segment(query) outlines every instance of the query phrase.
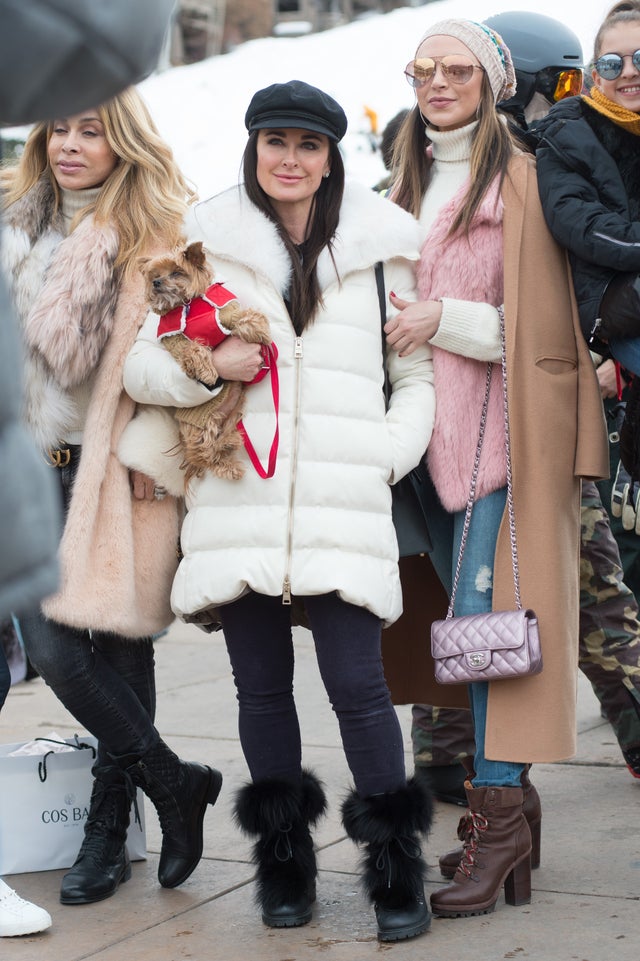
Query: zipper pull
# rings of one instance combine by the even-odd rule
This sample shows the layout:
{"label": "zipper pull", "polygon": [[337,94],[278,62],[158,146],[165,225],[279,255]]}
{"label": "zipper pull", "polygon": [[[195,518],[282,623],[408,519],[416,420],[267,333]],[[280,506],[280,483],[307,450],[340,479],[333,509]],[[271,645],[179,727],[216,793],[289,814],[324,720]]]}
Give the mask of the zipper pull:
{"label": "zipper pull", "polygon": [[295,340],[294,355],[294,359],[301,359],[303,355],[302,346],[302,338],[297,336]]}
{"label": "zipper pull", "polygon": [[282,603],[284,605],[291,605],[292,602],[291,597],[291,590],[290,577],[287,575],[284,580],[283,586]]}

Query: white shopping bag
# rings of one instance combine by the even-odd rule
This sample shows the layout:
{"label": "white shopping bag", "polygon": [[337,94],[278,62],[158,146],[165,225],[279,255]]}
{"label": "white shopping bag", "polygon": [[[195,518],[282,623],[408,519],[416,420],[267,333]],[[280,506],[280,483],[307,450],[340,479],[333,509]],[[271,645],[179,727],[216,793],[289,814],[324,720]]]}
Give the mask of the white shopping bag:
{"label": "white shopping bag", "polygon": [[[71,751],[53,751],[44,755],[8,756],[22,744],[0,745],[0,876],[70,867],[74,862],[83,839],[93,781],[91,771],[97,747],[97,740],[89,735],[78,735],[64,742],[75,747]],[[146,842],[142,791],[138,790],[137,801],[141,825],[135,823],[133,808],[127,839],[127,849],[132,860],[146,859]]]}

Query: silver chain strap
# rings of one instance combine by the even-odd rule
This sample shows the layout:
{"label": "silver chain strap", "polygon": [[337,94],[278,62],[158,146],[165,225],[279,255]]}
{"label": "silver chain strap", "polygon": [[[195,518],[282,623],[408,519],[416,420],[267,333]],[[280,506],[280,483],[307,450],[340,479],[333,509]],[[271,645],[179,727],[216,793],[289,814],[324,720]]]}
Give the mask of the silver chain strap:
{"label": "silver chain strap", "polygon": [[[507,483],[507,503],[516,607],[522,609],[520,589],[518,560],[512,485],[511,456],[506,369],[506,344],[504,320],[504,307],[500,305],[497,309],[499,315],[502,369],[503,403]],[[474,503],[480,459],[486,424],[493,369],[494,365],[490,362],[487,369],[486,385],[480,422],[478,442],[476,449],[469,493],[466,508],[463,529],[449,605],[446,618],[453,617],[454,607],[463,557]]]}

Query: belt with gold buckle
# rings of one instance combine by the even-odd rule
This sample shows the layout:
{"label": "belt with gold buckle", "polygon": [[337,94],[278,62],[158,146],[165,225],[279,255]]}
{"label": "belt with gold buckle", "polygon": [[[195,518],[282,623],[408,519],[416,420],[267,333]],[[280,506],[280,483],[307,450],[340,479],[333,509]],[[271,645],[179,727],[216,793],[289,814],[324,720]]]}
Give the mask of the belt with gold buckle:
{"label": "belt with gold buckle", "polygon": [[57,449],[48,449],[47,454],[49,466],[56,468],[63,468],[69,466],[71,459],[71,446]]}

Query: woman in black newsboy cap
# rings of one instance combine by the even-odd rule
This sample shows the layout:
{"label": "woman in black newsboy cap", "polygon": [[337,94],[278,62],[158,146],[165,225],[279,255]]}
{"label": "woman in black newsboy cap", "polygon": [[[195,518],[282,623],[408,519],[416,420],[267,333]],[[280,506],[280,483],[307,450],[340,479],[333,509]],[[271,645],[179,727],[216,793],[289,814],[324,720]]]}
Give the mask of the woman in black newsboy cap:
{"label": "woman in black newsboy cap", "polygon": [[[278,352],[279,398],[279,451],[274,475],[262,479],[244,452],[246,474],[236,482],[207,474],[191,483],[186,494],[188,512],[181,536],[183,555],[171,597],[178,617],[222,625],[238,692],[241,743],[252,779],[236,796],[235,812],[240,828],[257,839],[254,849],[262,920],[270,927],[298,926],[311,921],[317,871],[310,830],[327,806],[322,784],[313,772],[302,767],[300,731],[293,694],[294,649],[291,624],[303,618],[312,631],[321,675],[338,720],[347,761],[355,784],[341,808],[346,832],[364,847],[364,885],[377,913],[379,939],[392,942],[419,934],[429,927],[418,835],[430,827],[431,803],[418,784],[406,780],[402,734],[381,667],[381,627],[399,618],[402,602],[389,487],[419,462],[428,443],[434,416],[430,348],[425,345],[406,357],[386,351],[392,394],[387,412],[383,392],[383,325],[396,313],[385,296],[382,315],[374,267],[383,262],[387,290],[415,299],[413,264],[418,255],[418,230],[413,217],[364,186],[346,183],[339,143],[348,127],[345,113],[330,95],[297,79],[257,91],[244,117],[249,136],[243,159],[244,183],[198,206],[193,239],[205,240],[216,273],[245,305],[266,314]],[[155,337],[156,317],[143,330],[126,364],[125,386],[138,402],[179,406],[198,405],[212,392],[188,379]],[[268,377],[248,388],[244,424],[256,450],[266,459],[274,432],[273,396]],[[224,378],[251,381],[261,365],[259,349],[230,339],[216,350],[215,366]]]}

